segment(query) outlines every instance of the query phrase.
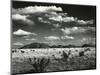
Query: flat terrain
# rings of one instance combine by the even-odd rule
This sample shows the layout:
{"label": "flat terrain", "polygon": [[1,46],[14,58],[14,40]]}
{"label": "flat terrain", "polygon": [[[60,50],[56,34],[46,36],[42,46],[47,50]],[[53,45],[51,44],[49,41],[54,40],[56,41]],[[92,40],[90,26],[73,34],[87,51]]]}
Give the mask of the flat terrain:
{"label": "flat terrain", "polygon": [[[34,63],[36,59],[42,59],[40,58],[50,59],[49,63],[46,66],[42,72],[48,72],[61,71],[65,71],[80,70],[84,70],[95,69],[96,67],[96,59],[95,55],[96,57],[95,52],[96,52],[94,47],[86,47],[82,48],[46,48],[42,49],[44,48],[39,49],[41,48],[37,49],[12,49],[12,74],[15,74],[20,73],[18,74],[25,73],[36,73],[35,69],[29,62],[29,58],[33,59],[31,63]],[[67,53],[68,57],[64,56],[65,55],[66,55]],[[70,50],[70,54],[68,56],[68,54]],[[83,51],[83,55],[82,53]]]}

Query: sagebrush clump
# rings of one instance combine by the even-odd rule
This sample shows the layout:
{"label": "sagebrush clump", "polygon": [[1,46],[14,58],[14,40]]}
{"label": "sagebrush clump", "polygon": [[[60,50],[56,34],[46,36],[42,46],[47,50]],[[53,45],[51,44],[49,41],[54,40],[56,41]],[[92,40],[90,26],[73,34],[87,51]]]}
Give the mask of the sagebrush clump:
{"label": "sagebrush clump", "polygon": [[62,54],[62,59],[65,61],[67,61],[70,55],[71,55],[71,51],[70,49],[68,53],[67,54],[64,50]]}
{"label": "sagebrush clump", "polygon": [[50,62],[50,59],[46,58],[29,58],[28,61],[29,64],[32,65],[33,69],[34,67],[33,72],[39,72],[37,73],[41,72],[44,72],[46,67],[47,67]]}

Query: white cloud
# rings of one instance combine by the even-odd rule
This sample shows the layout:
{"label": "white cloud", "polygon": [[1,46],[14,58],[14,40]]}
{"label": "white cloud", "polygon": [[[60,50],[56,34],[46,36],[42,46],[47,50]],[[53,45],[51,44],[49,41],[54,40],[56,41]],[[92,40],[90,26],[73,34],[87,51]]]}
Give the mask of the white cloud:
{"label": "white cloud", "polygon": [[27,18],[27,16],[26,15],[14,14],[12,15],[12,19],[19,20],[26,20]]}
{"label": "white cloud", "polygon": [[43,18],[42,17],[38,17],[38,20],[43,23],[46,23],[52,25],[56,28],[60,27],[61,25],[58,23],[54,24],[52,23],[48,20],[43,20]]}
{"label": "white cloud", "polygon": [[62,21],[62,16],[58,15],[59,16],[50,17],[49,20],[60,21]]}
{"label": "white cloud", "polygon": [[87,30],[83,27],[77,27],[67,28],[67,26],[64,30],[63,28],[61,29],[60,29],[63,33],[69,35],[69,34],[78,33],[85,32]]}
{"label": "white cloud", "polygon": [[27,18],[29,15],[23,15],[17,14],[13,14],[12,17],[13,20],[21,20],[28,24],[33,25],[35,23]]}
{"label": "white cloud", "polygon": [[[12,14],[27,14],[32,13],[30,14],[34,13],[32,14],[39,12],[44,13],[44,12],[48,14],[43,15],[47,18],[49,19],[44,20],[43,18],[38,20],[41,20],[39,21],[46,23],[50,23],[51,21],[50,20],[61,22],[67,22],[65,23],[70,22],[75,22],[80,25],[94,24],[93,23],[95,22],[92,20],[86,20],[88,21],[84,20],[81,20],[76,17],[66,15],[69,13],[62,13],[64,12],[58,13],[55,11],[62,11],[64,10],[60,7],[54,6],[28,6],[28,7],[16,9],[13,8],[12,10]],[[27,17],[23,16],[24,20],[25,20],[25,18]],[[22,20],[22,17],[21,18]]]}
{"label": "white cloud", "polygon": [[20,42],[15,42],[17,43],[13,43],[13,45],[20,45],[20,46],[24,45],[24,44]]}
{"label": "white cloud", "polygon": [[[54,12],[54,14],[48,15],[47,16],[49,19],[50,20],[61,22],[75,22],[80,25],[82,25],[93,24],[95,22],[92,20],[81,20],[76,17],[71,16],[67,16],[67,13],[58,13]],[[53,16],[52,17],[52,15],[53,15]]]}
{"label": "white cloud", "polygon": [[63,15],[59,15],[59,14],[56,16],[49,17],[49,20],[52,20],[60,22],[77,22],[75,23],[85,25],[89,24],[93,24],[93,20],[89,20],[85,21],[86,20],[80,20],[76,17],[72,17],[66,16],[63,17]]}
{"label": "white cloud", "polygon": [[51,20],[62,22],[69,22],[74,21],[78,18],[71,17],[65,16],[67,17],[62,17],[62,15],[57,15],[59,16],[55,16],[48,18]]}
{"label": "white cloud", "polygon": [[93,24],[93,20],[83,21],[85,20],[78,20],[77,23],[86,25],[87,24]]}
{"label": "white cloud", "polygon": [[58,24],[52,24],[53,26],[57,28],[60,27],[60,24],[56,23]]}
{"label": "white cloud", "polygon": [[50,24],[50,21],[45,20],[44,21],[42,17],[38,17],[38,20],[41,22]]}
{"label": "white cloud", "polygon": [[37,39],[32,38],[30,39],[26,39],[24,40],[33,41]]}
{"label": "white cloud", "polygon": [[67,36],[62,36],[61,39],[74,39],[74,37],[72,36],[65,35]]}
{"label": "white cloud", "polygon": [[65,34],[70,34],[71,33],[70,29],[66,28],[64,29],[59,29]]}
{"label": "white cloud", "polygon": [[63,16],[67,16],[69,14],[67,13],[66,13],[62,12],[64,13],[59,13],[59,15]]}
{"label": "white cloud", "polygon": [[17,13],[22,14],[31,13],[44,12],[49,12],[58,11],[62,11],[62,8],[61,7],[51,6],[28,6],[28,7],[16,9],[12,9],[12,13]]}
{"label": "white cloud", "polygon": [[[65,29],[63,28],[60,29],[63,33],[66,37],[67,36],[75,34],[84,34],[88,35],[89,34],[96,36],[95,35],[95,31],[96,33],[95,27],[74,27],[68,28],[66,27]],[[91,34],[91,33],[92,33],[93,34]]]}
{"label": "white cloud", "polygon": [[66,15],[67,17],[67,13],[62,13],[64,12],[59,13],[55,12],[49,12],[45,14],[44,17],[48,18],[48,20],[61,21],[61,18],[65,17]]}
{"label": "white cloud", "polygon": [[96,39],[91,37],[85,38],[86,37],[82,38],[81,43],[86,44],[96,44]]}
{"label": "white cloud", "polygon": [[58,13],[54,11],[53,12],[49,12],[44,15],[44,16],[50,18],[48,17],[58,16]]}
{"label": "white cloud", "polygon": [[26,31],[25,31],[21,29],[18,30],[12,33],[15,35],[20,35],[18,36],[23,35],[37,35],[37,34]]}
{"label": "white cloud", "polygon": [[63,18],[63,21],[66,22],[76,21],[77,19],[78,18],[70,17],[67,17]]}
{"label": "white cloud", "polygon": [[49,36],[47,37],[43,37],[47,40],[57,40],[61,39],[57,36]]}

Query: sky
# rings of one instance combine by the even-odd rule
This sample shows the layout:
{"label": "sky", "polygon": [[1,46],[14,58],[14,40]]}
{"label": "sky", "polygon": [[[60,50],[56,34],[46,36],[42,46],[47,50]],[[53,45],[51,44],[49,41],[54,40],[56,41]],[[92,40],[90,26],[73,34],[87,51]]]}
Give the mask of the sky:
{"label": "sky", "polygon": [[69,44],[73,45],[80,46],[84,44],[95,44],[96,36],[96,7],[94,6],[75,5],[65,4],[46,3],[33,2],[17,1],[16,1],[12,1],[12,37],[12,48],[18,48],[25,45],[36,42],[42,43],[46,43],[50,45],[69,45]]}

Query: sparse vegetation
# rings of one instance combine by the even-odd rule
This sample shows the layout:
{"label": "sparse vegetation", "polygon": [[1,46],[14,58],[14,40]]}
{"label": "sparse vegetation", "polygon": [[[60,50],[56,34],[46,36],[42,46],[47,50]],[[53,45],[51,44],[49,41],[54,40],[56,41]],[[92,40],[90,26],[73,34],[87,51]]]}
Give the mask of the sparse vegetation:
{"label": "sparse vegetation", "polygon": [[47,67],[50,61],[50,59],[44,58],[28,58],[28,62],[31,66],[32,64],[33,69],[33,72],[44,72],[46,67]]}
{"label": "sparse vegetation", "polygon": [[[21,74],[32,73],[48,72],[55,71],[61,71],[65,70],[63,71],[67,70],[65,71],[76,70],[80,70],[95,69],[96,67],[96,61],[95,52],[95,48],[91,47],[93,48],[89,48],[85,47],[87,48],[82,49],[84,48],[76,48],[78,49],[73,48],[69,50],[69,48],[63,49],[62,47],[60,51],[60,49],[52,48],[54,49],[31,49],[30,51],[28,50],[29,51],[25,50],[21,50],[11,54],[15,57],[12,57],[12,70],[13,74],[19,74],[23,73]],[[24,53],[21,53],[21,51],[24,51]],[[88,53],[88,56],[86,56],[86,53]],[[27,56],[27,55],[31,57],[30,58],[28,57]],[[35,50],[34,51],[34,52],[31,51]],[[23,56],[18,56],[21,55]],[[15,56],[16,54],[16,58]],[[24,55],[24,59],[23,57]],[[20,55],[17,55],[18,54]],[[42,56],[39,56],[40,55]]]}

